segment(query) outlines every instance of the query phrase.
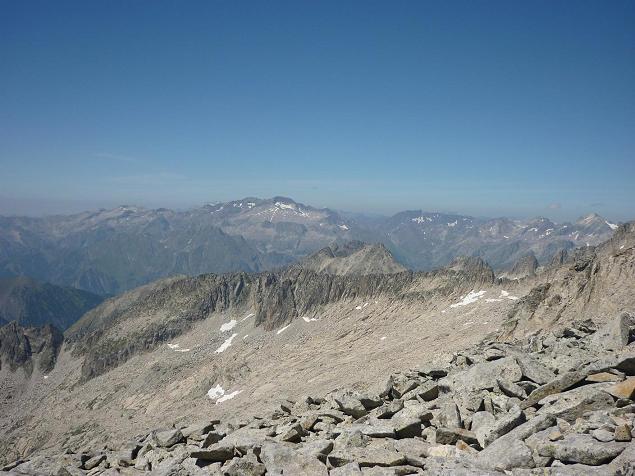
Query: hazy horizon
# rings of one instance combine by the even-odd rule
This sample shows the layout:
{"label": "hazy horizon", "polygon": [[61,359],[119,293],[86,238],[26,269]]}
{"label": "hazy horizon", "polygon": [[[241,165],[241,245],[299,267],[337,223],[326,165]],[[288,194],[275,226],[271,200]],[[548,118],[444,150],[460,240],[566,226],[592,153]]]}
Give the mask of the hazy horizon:
{"label": "hazy horizon", "polygon": [[408,208],[379,211],[371,209],[353,209],[330,206],[326,204],[307,202],[288,195],[278,194],[271,196],[257,196],[251,193],[245,196],[231,198],[226,200],[209,200],[198,203],[190,203],[172,204],[159,202],[154,203],[83,201],[16,200],[0,196],[0,216],[23,216],[37,218],[56,215],[67,215],[104,209],[112,209],[123,206],[137,207],[148,209],[168,208],[177,211],[182,211],[201,207],[207,204],[240,200],[250,197],[261,199],[269,199],[280,195],[305,205],[317,208],[327,208],[338,212],[364,215],[369,216],[388,217],[400,212],[419,210],[426,212],[473,216],[479,218],[496,218],[503,217],[520,220],[540,217],[544,217],[556,222],[574,222],[579,219],[590,214],[595,213],[610,221],[619,222],[626,222],[635,220],[635,215],[621,218],[609,212],[602,212],[603,204],[591,204],[586,212],[575,214],[568,213],[557,204],[553,204],[545,208],[544,213],[522,215],[510,213],[491,214],[473,213],[461,210],[415,206]]}
{"label": "hazy horizon", "polygon": [[380,2],[194,2],[183,5],[161,2],[9,2],[5,7],[0,30],[0,86],[0,214],[39,215],[110,207],[125,203],[149,207],[187,208],[211,201],[282,195],[317,207],[386,214],[409,209],[450,211],[477,216],[548,217],[562,222],[594,211],[616,222],[635,218],[635,62],[633,58],[635,3],[631,2],[418,2],[391,4]]}

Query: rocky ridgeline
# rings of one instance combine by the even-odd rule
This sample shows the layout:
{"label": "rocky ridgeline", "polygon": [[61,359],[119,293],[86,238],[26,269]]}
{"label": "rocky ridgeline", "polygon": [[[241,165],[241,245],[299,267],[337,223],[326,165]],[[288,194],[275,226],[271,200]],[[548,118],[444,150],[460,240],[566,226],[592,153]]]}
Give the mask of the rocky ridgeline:
{"label": "rocky ridgeline", "polygon": [[120,447],[95,450],[69,448],[64,455],[51,456],[43,454],[5,466],[3,474],[53,474],[57,475],[136,474],[144,471],[159,475],[213,474],[218,475],[399,475],[416,474],[439,475],[635,475],[635,420],[635,343],[630,345],[635,329],[635,315],[623,314],[598,329],[592,321],[580,322],[556,332],[539,333],[519,342],[498,342],[491,338],[470,351],[456,354],[449,359],[392,375],[378,395],[340,389],[322,397],[307,397],[292,401],[285,400],[272,413],[238,423],[209,421],[157,430],[131,440]]}

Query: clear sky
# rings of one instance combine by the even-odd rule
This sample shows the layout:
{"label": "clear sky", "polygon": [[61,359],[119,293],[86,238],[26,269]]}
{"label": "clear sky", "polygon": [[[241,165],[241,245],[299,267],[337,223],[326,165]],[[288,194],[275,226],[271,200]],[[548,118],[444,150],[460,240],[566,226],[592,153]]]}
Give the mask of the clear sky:
{"label": "clear sky", "polygon": [[248,196],[286,195],[310,204],[347,210],[389,213],[404,209],[454,211],[479,215],[546,216],[561,220],[594,210],[612,219],[635,219],[635,2],[631,1],[309,1],[48,1],[4,1],[0,15],[0,213],[39,213],[122,204],[181,207]]}

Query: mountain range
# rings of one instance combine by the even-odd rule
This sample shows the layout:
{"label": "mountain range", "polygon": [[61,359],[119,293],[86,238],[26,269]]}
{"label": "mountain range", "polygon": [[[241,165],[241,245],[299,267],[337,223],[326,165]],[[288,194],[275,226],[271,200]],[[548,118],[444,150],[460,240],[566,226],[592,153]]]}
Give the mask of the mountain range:
{"label": "mountain range", "polygon": [[610,237],[618,226],[593,213],[573,223],[557,224],[545,218],[518,220],[503,218],[490,219],[451,214],[405,211],[390,217],[367,217],[311,207],[283,196],[269,199],[248,198],[181,211],[123,206],[114,209],[39,218],[25,217],[0,217],[0,276],[25,276],[63,286],[70,286],[103,295],[117,294],[160,278],[182,274],[192,276],[200,274],[242,271],[252,272],[275,269],[295,262],[327,246],[352,240],[383,244],[402,266],[414,270],[431,270],[448,264],[458,256],[480,257],[498,271],[509,270],[520,260],[532,254],[540,265],[548,264],[553,256],[576,247],[597,245]]}

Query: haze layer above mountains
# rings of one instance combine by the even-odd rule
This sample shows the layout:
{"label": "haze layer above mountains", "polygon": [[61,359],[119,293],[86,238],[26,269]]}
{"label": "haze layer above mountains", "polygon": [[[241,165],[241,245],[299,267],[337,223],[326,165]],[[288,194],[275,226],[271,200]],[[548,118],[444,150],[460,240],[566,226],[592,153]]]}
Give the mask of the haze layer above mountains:
{"label": "haze layer above mountains", "polygon": [[457,256],[480,256],[496,270],[510,270],[518,260],[534,254],[539,264],[546,264],[557,254],[580,246],[595,245],[609,238],[616,225],[593,213],[573,223],[557,224],[543,217],[529,220],[493,219],[420,211],[405,211],[390,217],[367,217],[311,207],[283,197],[269,199],[248,198],[181,211],[123,206],[114,209],[38,218],[24,217],[0,217],[0,277],[26,276],[58,285],[69,286],[103,295],[116,294],[163,277],[180,274],[191,275],[237,271],[260,271],[288,265],[328,245],[353,240],[383,244],[403,266],[415,270],[428,270],[447,265]]}

